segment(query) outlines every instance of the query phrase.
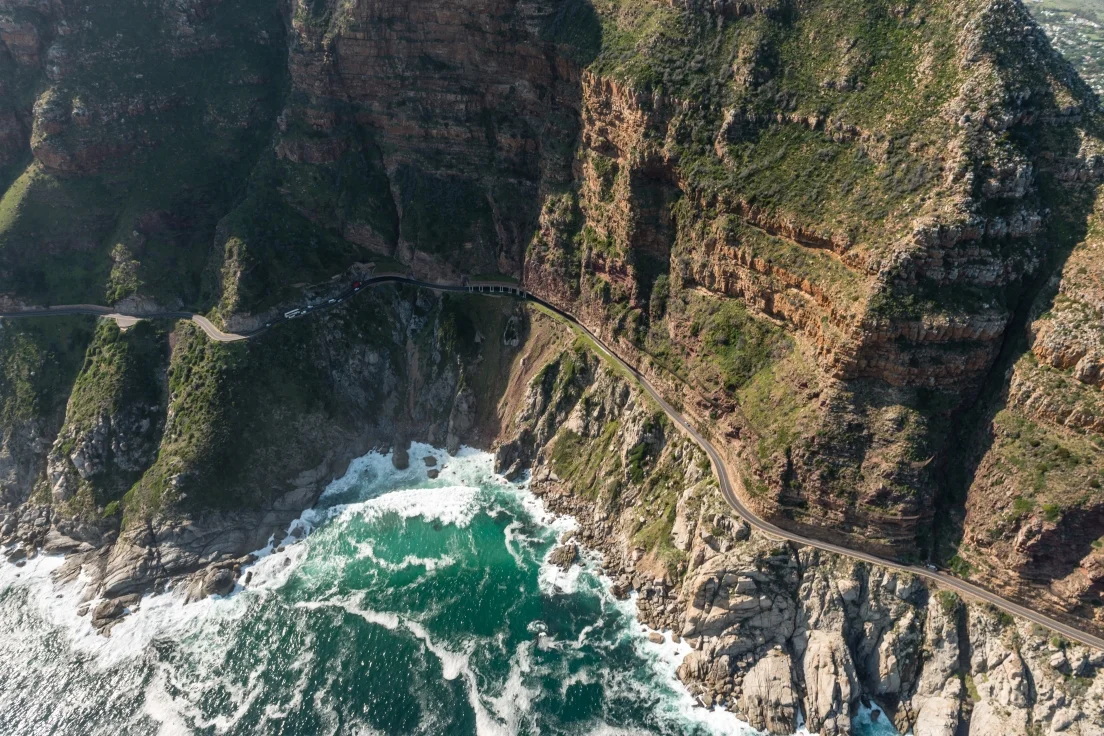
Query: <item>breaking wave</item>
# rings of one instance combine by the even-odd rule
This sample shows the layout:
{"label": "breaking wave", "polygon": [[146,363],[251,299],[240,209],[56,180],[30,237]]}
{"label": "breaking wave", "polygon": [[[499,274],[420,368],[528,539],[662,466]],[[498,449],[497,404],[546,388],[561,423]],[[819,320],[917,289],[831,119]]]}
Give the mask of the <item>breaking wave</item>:
{"label": "breaking wave", "polygon": [[510,484],[492,472],[492,456],[466,448],[454,457],[427,445],[414,445],[410,457],[434,456],[440,476],[431,480],[420,462],[401,472],[394,469],[389,455],[373,453],[354,461],[345,475],[328,486],[318,505],[293,522],[284,538],[271,540],[233,593],[185,605],[175,590],[148,596],[104,638],[77,611],[84,590],[81,582],[60,586],[50,580],[61,559],[39,556],[22,567],[0,564],[0,698],[0,720],[9,734],[455,734],[754,734],[729,712],[702,710],[679,684],[674,671],[689,649],[666,634],[661,644],[652,643],[636,621],[634,601],[615,600],[592,555],[565,572],[547,562],[555,541],[575,522],[551,515],[523,484]]}

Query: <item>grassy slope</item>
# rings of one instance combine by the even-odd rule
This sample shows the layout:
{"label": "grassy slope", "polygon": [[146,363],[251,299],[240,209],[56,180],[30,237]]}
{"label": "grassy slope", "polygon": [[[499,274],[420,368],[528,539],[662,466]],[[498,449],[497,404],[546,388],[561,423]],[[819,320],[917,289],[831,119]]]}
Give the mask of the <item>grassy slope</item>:
{"label": "grassy slope", "polygon": [[[948,20],[954,10],[947,2],[926,6],[924,24],[916,29],[895,16],[902,4],[861,0],[830,0],[803,7],[793,22],[773,20],[770,13],[758,13],[719,25],[651,0],[599,0],[595,5],[602,27],[601,46],[592,65],[594,71],[694,102],[680,117],[675,144],[683,174],[702,191],[736,193],[744,200],[818,230],[842,232],[861,242],[876,244],[894,224],[919,211],[927,193],[938,186],[938,164],[930,162],[945,139],[944,123],[936,117],[939,107],[955,93],[958,75],[953,48],[956,29]],[[768,119],[780,111],[797,119],[830,118],[875,134],[880,141],[893,141],[884,161],[871,158],[870,148],[797,125],[779,126],[738,122],[729,129],[729,160],[722,163],[713,152],[714,138],[727,109]],[[804,184],[791,186],[796,177]]]}
{"label": "grassy slope", "polygon": [[[531,385],[543,384],[550,397],[548,406],[578,404],[584,407],[603,400],[603,385],[595,380],[604,374],[618,385],[627,385],[634,389],[634,402],[625,407],[624,416],[608,419],[596,437],[583,437],[571,429],[560,428],[551,441],[551,465],[558,478],[570,488],[573,494],[592,501],[602,510],[633,508],[639,517],[631,540],[666,566],[674,577],[686,554],[673,546],[671,534],[678,500],[685,489],[686,462],[696,463],[710,477],[705,455],[678,432],[659,408],[653,404],[614,363],[606,364],[598,357],[601,353],[579,338],[573,346],[546,365],[533,379]],[[638,438],[627,431],[628,425],[643,419]]]}
{"label": "grassy slope", "polygon": [[85,349],[92,337],[93,317],[61,317],[24,320],[18,323],[3,323],[0,327],[0,423],[9,428],[14,422],[56,415],[58,419],[80,369]]}
{"label": "grassy slope", "polygon": [[318,466],[340,445],[363,435],[378,443],[394,441],[388,427],[399,427],[412,416],[423,424],[447,422],[451,399],[440,405],[419,394],[420,386],[464,365],[456,380],[466,381],[477,397],[476,408],[492,412],[494,391],[483,391],[504,373],[501,336],[506,321],[501,301],[468,297],[418,298],[416,290],[381,288],[366,292],[354,302],[309,320],[291,321],[255,340],[229,344],[214,343],[189,323],[180,323],[168,370],[169,408],[159,458],[127,495],[127,514],[131,519],[169,509],[257,507],[287,492],[296,473]]}

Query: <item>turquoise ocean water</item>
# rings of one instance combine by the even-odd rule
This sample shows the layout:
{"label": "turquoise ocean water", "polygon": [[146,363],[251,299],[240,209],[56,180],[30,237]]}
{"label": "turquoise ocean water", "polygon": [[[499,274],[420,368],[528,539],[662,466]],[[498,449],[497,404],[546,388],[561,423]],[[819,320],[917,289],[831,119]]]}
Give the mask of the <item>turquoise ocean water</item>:
{"label": "turquoise ocean water", "polygon": [[[565,573],[545,561],[558,536],[574,522],[551,517],[525,488],[493,475],[491,455],[466,449],[455,458],[426,446],[413,447],[411,469],[395,472],[388,457],[374,454],[359,459],[292,528],[293,535],[268,547],[233,594],[183,606],[173,591],[149,597],[105,639],[75,614],[79,585],[57,586],[48,577],[61,560],[40,557],[23,568],[0,565],[0,732],[6,734],[474,734],[754,734],[730,714],[698,708],[673,675],[684,650],[670,641],[654,645],[634,617],[634,603],[614,599],[593,558]],[[438,479],[428,480],[421,456],[434,455],[445,465]],[[866,734],[894,733],[865,726]]]}

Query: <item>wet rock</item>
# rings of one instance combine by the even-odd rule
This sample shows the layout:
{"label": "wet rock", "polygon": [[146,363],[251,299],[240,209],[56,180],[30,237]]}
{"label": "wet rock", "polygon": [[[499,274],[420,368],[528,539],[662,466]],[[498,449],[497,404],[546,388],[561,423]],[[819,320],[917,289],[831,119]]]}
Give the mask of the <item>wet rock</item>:
{"label": "wet rock", "polygon": [[423,461],[426,467],[432,467],[437,465],[437,460],[433,455],[428,455],[423,457]]}
{"label": "wet rock", "polygon": [[104,633],[108,633],[111,627],[127,614],[137,609],[141,598],[140,594],[129,594],[117,598],[102,600],[92,609],[92,617],[91,622],[94,628]]}
{"label": "wet rock", "polygon": [[551,553],[549,559],[550,563],[565,570],[575,564],[578,558],[578,546],[573,542],[557,546]]}
{"label": "wet rock", "polygon": [[196,601],[214,595],[226,596],[234,589],[240,570],[236,563],[222,563],[217,565],[213,565],[192,577],[188,584],[185,595],[185,603]]}
{"label": "wet rock", "polygon": [[394,468],[398,470],[406,470],[409,466],[409,454],[406,442],[397,442],[392,451],[392,463]]}

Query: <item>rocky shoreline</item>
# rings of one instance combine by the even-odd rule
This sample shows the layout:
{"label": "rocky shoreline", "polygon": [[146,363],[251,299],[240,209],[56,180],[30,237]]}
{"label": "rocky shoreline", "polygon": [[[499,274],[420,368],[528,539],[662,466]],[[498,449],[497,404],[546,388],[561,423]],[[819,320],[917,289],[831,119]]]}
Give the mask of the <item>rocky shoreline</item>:
{"label": "rocky shoreline", "polygon": [[[980,736],[1016,733],[1088,736],[1104,733],[1104,653],[1088,650],[990,608],[965,602],[914,577],[770,539],[733,516],[720,497],[707,462],[697,447],[676,432],[633,386],[582,347],[547,351],[544,366],[531,364],[511,381],[525,387],[508,409],[517,417],[496,449],[496,470],[512,476],[531,470],[531,489],[551,511],[572,516],[580,526],[553,551],[550,562],[568,568],[577,562],[581,546],[599,553],[618,597],[635,592],[639,620],[653,630],[669,632],[692,648],[677,675],[705,707],[724,707],[763,732],[792,735],[799,722],[824,736],[851,734],[859,703],[875,703],[901,731],[921,736]],[[175,581],[188,601],[231,589],[255,550],[312,502],[340,467],[330,465],[300,477],[300,495],[275,509],[207,515],[126,529],[119,539],[110,528],[94,544],[66,534],[75,520],[53,516],[50,506],[29,504],[0,520],[11,562],[42,552],[70,554],[57,575],[64,580],[84,574],[97,580],[81,610],[105,634],[139,604],[141,593]],[[432,472],[438,462],[429,455],[417,461]],[[410,461],[402,442],[395,462]]]}
{"label": "rocky shoreline", "polygon": [[860,703],[876,705],[892,715],[896,728],[921,736],[972,734],[1098,734],[1104,726],[1104,653],[1073,645],[987,607],[965,603],[928,588],[920,580],[789,545],[779,550],[741,521],[719,514],[704,522],[727,532],[719,538],[706,531],[692,541],[691,554],[703,563],[680,581],[636,569],[646,553],[618,531],[621,519],[608,517],[546,473],[530,486],[551,511],[572,516],[581,523],[575,538],[553,551],[555,565],[577,541],[602,554],[603,568],[619,598],[635,592],[639,620],[653,630],[671,631],[676,642],[684,638],[693,649],[678,669],[678,676],[704,707],[724,707],[759,730],[783,735],[795,732],[799,710],[809,729],[825,735],[853,733],[851,722]]}
{"label": "rocky shoreline", "polygon": [[[49,426],[33,436],[9,434],[0,448],[0,553],[15,563],[39,553],[67,555],[56,578],[87,580],[84,602],[96,628],[106,634],[141,595],[171,585],[186,588],[189,601],[232,587],[250,553],[283,536],[289,523],[314,504],[330,481],[344,474],[351,461],[373,450],[395,450],[396,463],[409,462],[406,449],[414,439],[456,450],[461,440],[488,447],[498,433],[495,401],[509,375],[521,329],[516,304],[443,297],[419,290],[381,287],[347,308],[283,331],[276,339],[251,342],[245,351],[213,345],[186,324],[166,333],[120,335],[109,327],[96,332],[98,363],[89,360],[51,434]],[[190,394],[191,385],[135,393],[125,380],[103,386],[86,378],[101,373],[137,374],[127,357],[139,339],[165,346],[168,353],[145,382],[171,386],[176,372],[210,370],[212,379],[246,396],[229,412],[218,397]],[[198,438],[191,424],[194,413],[210,417],[201,431],[219,439]]]}
{"label": "rocky shoreline", "polygon": [[[851,734],[859,704],[876,704],[901,732],[922,736],[993,736],[1009,734],[1104,734],[1104,653],[1070,643],[1041,628],[932,587],[920,578],[767,538],[733,516],[721,500],[699,450],[675,432],[656,431],[648,403],[619,376],[595,361],[572,370],[572,383],[534,380],[516,426],[516,440],[503,443],[498,450],[498,467],[518,473],[522,458],[531,458],[532,490],[553,512],[571,515],[579,524],[578,532],[552,555],[567,560],[566,547],[577,543],[600,553],[616,595],[637,594],[638,617],[648,628],[670,631],[693,648],[677,670],[680,679],[705,707],[722,706],[761,731],[792,735],[799,723],[824,736]],[[647,532],[656,500],[648,492],[649,478],[669,476],[674,499],[669,538],[650,547]],[[566,433],[577,433],[582,444],[602,449],[583,458],[584,465],[619,476],[614,493],[594,486],[565,453]],[[651,443],[649,467],[633,478],[632,456],[643,438]]]}

